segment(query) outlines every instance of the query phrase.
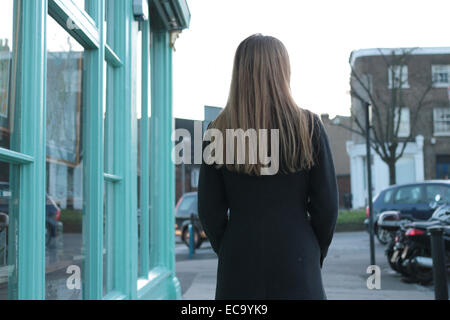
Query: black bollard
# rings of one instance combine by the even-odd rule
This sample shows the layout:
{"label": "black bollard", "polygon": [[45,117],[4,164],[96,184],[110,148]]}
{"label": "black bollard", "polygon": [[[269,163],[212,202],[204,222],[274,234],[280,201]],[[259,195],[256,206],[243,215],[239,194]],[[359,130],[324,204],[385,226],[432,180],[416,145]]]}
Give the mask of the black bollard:
{"label": "black bollard", "polygon": [[433,272],[435,295],[435,300],[448,300],[448,293],[447,274],[445,256],[445,246],[443,238],[443,226],[435,226],[427,229],[430,235],[431,243],[433,266]]}

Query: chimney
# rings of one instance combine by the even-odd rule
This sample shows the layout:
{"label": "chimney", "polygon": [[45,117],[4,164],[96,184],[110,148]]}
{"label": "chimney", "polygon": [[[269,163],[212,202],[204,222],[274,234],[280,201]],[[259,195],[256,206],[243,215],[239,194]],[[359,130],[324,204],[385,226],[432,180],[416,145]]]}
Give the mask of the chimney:
{"label": "chimney", "polygon": [[321,114],[321,118],[322,122],[327,123],[325,122],[329,122],[329,114],[325,113],[326,114]]}

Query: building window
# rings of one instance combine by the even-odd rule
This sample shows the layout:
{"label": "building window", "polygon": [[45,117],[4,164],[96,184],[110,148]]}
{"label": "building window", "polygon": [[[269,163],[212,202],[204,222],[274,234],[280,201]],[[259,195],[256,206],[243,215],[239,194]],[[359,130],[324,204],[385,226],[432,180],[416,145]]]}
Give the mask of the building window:
{"label": "building window", "polygon": [[398,184],[402,184],[411,183],[416,181],[416,173],[415,175],[416,169],[415,161],[414,157],[410,156],[403,156],[403,157],[399,159],[396,163],[396,183]]}
{"label": "building window", "polygon": [[446,107],[441,107],[437,108],[434,108],[433,112],[434,128],[434,135],[450,135],[450,108]]}
{"label": "building window", "polygon": [[[403,108],[397,108],[395,109],[394,122],[394,131],[398,128],[398,132],[397,137],[408,137],[410,134],[410,112],[409,108],[405,107],[401,107]],[[399,120],[398,118],[400,114],[400,123]],[[397,126],[398,123],[398,127]]]}
{"label": "building window", "polygon": [[191,171],[191,188],[198,188],[199,174],[199,168],[192,168]]}
{"label": "building window", "polygon": [[408,79],[408,67],[405,65],[393,65],[388,68],[388,86],[390,89],[397,88],[409,88]]}
{"label": "building window", "polygon": [[449,86],[449,81],[450,65],[432,65],[432,78],[433,86],[436,87],[441,88],[445,88]]}

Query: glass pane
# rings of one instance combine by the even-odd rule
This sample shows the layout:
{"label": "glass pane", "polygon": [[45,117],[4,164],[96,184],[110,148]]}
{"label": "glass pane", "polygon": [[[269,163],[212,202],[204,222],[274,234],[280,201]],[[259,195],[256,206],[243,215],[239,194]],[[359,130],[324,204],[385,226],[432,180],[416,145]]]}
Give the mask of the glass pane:
{"label": "glass pane", "polygon": [[411,183],[416,181],[415,159],[412,157],[407,157],[405,156],[401,158],[396,162],[396,181],[398,184],[402,184]]}
{"label": "glass pane", "polygon": [[420,202],[421,198],[421,187],[419,186],[409,186],[411,187],[406,187],[400,188],[397,192],[395,196],[395,203],[400,204],[415,204]]}
{"label": "glass pane", "polygon": [[60,27],[52,18],[48,16],[47,101],[47,115],[46,119],[47,131],[46,141],[47,159],[47,201],[46,205],[47,217],[51,217],[51,223],[47,222],[48,228],[46,258],[46,299],[82,299],[81,276],[83,259],[82,232],[83,182],[83,163],[81,138],[82,106],[83,48]]}
{"label": "glass pane", "polygon": [[143,212],[141,206],[141,160],[140,162],[142,148],[141,147],[141,135],[140,131],[142,122],[142,84],[141,80],[142,68],[142,31],[139,31],[137,35],[136,48],[137,55],[136,78],[136,112],[138,132],[137,131],[138,141],[138,146],[137,169],[138,173],[137,182],[137,193],[138,223],[138,248],[139,252],[138,257],[138,273],[141,274],[141,238],[143,234],[142,229],[141,220]]}
{"label": "glass pane", "polygon": [[436,201],[436,196],[440,196],[440,201],[449,202],[450,200],[450,189],[448,186],[444,185],[437,184],[435,185],[426,185],[425,188],[425,195],[426,199],[424,200],[428,203],[431,202]]}
{"label": "glass pane", "polygon": [[19,111],[15,108],[18,104],[15,98],[21,96],[16,86],[17,62],[17,50],[15,50],[17,39],[13,30],[15,11],[13,0],[3,0],[1,5],[0,16],[0,147],[19,151],[19,147],[18,143],[20,124],[19,120],[20,118]]}
{"label": "glass pane", "polygon": [[113,234],[114,236],[114,190],[115,184],[109,182],[104,184],[105,195],[104,200],[104,233],[103,266],[103,296],[110,292],[114,290],[114,283],[113,279],[114,271],[113,251],[114,239]]}
{"label": "glass pane", "polygon": [[17,254],[18,220],[19,214],[18,210],[19,182],[19,167],[2,162],[0,162],[0,300],[17,299]]}
{"label": "glass pane", "polygon": [[115,50],[116,48],[113,31],[114,29],[114,7],[116,6],[116,2],[117,0],[107,0],[109,1],[105,1],[105,24],[107,44],[109,45],[111,49]]}
{"label": "glass pane", "polygon": [[103,139],[104,145],[104,172],[111,174],[115,174],[114,165],[114,119],[112,99],[112,91],[109,89],[113,87],[114,81],[114,77],[115,69],[104,62],[104,79],[105,77],[103,92],[104,99],[103,100],[103,111],[104,133]]}
{"label": "glass pane", "polygon": [[[104,227],[103,270],[103,294],[105,295],[113,290],[114,283],[113,280],[113,242],[114,200],[114,183],[108,182],[104,184]],[[113,108],[111,97],[111,88],[113,84],[114,69],[105,62],[104,63],[104,81],[103,95],[104,99],[103,108],[104,133],[103,137],[104,153],[104,172],[111,174],[115,174],[114,165],[114,128],[113,123],[114,119]]]}

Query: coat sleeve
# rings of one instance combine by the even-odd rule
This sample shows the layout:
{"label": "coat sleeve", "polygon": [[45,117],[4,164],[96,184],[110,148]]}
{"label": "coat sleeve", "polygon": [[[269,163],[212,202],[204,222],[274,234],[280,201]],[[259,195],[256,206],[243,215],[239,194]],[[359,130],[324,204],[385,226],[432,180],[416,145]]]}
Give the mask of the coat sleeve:
{"label": "coat sleeve", "polygon": [[198,192],[198,213],[200,221],[214,251],[218,254],[223,236],[228,222],[228,214],[227,216],[228,206],[222,173],[221,169],[217,169],[212,165],[208,165],[203,162],[200,169]]}
{"label": "coat sleeve", "polygon": [[313,143],[315,151],[315,163],[309,173],[309,185],[308,204],[307,209],[310,215],[311,224],[319,244],[321,253],[320,262],[321,268],[328,251],[328,248],[331,243],[335,228],[338,214],[338,195],[337,184],[334,165],[327,135],[320,119],[314,115],[314,124]]}

